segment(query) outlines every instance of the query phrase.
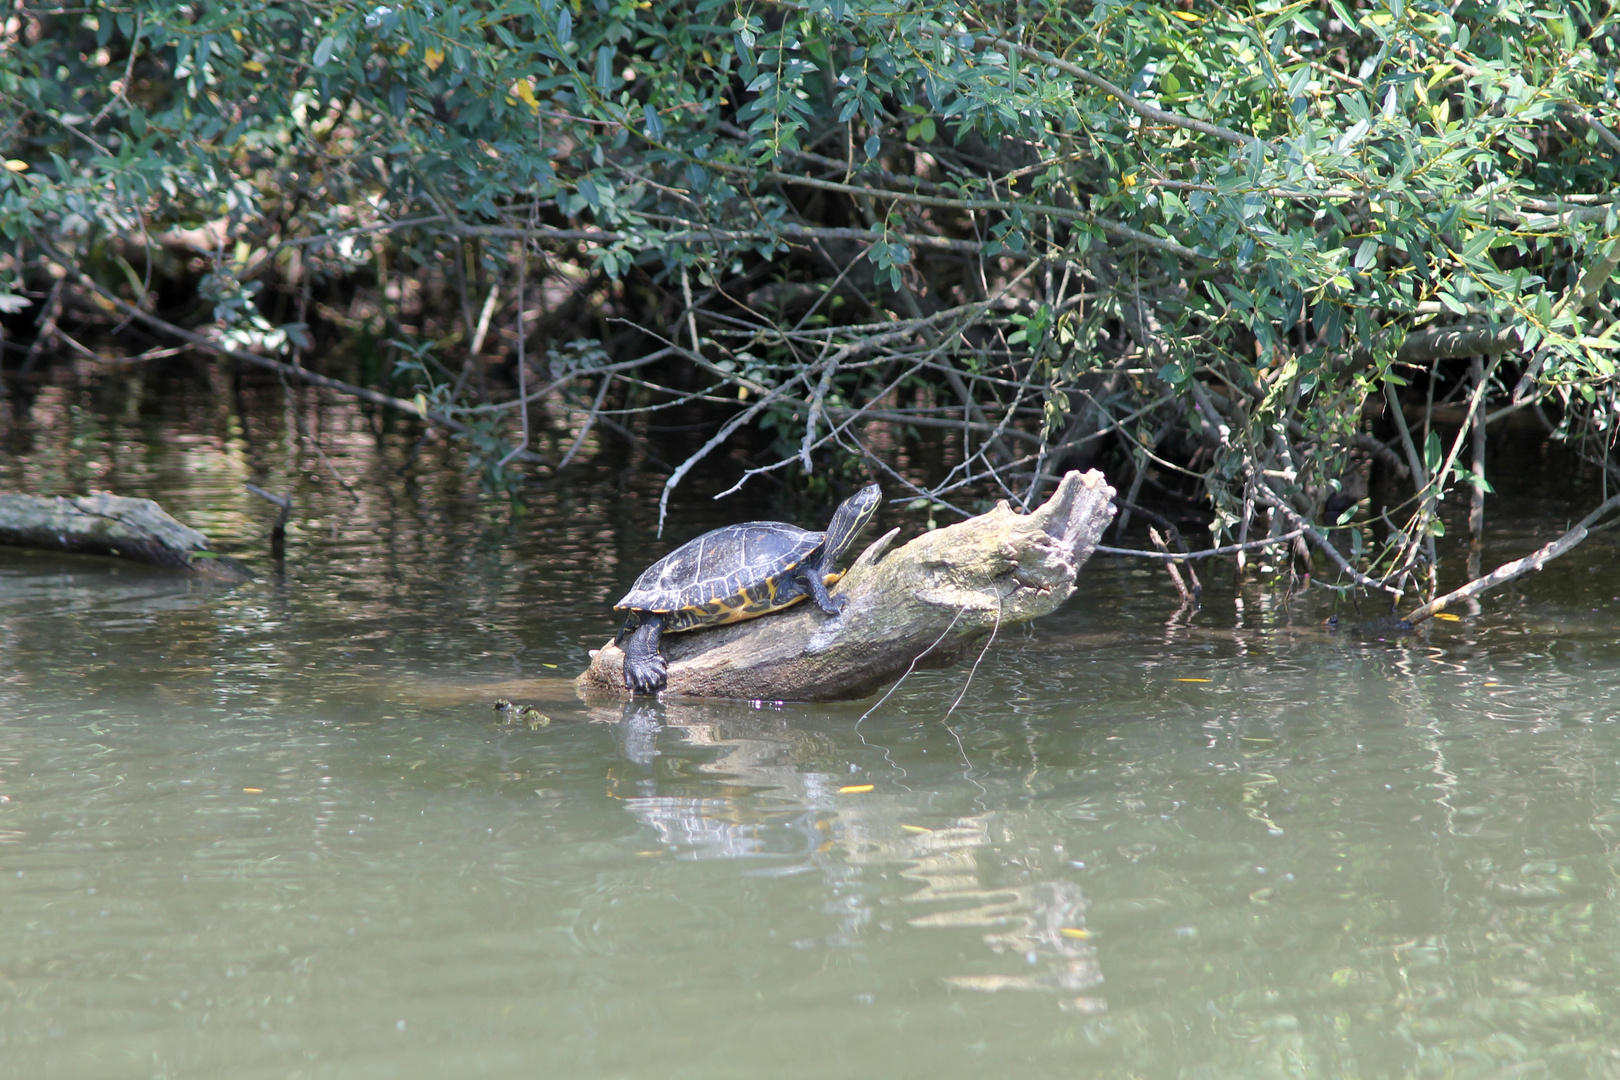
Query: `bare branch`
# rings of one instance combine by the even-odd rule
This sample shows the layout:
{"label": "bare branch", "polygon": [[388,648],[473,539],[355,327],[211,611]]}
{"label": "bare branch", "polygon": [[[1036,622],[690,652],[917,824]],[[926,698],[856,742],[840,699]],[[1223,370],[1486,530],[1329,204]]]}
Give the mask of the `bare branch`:
{"label": "bare branch", "polygon": [[1395,359],[1408,363],[1425,363],[1438,359],[1450,359],[1480,354],[1493,355],[1511,351],[1521,346],[1520,331],[1513,325],[1493,324],[1469,324],[1430,329],[1409,335],[1400,346]]}
{"label": "bare branch", "polygon": [[1173,552],[1154,552],[1097,545],[1095,550],[1100,553],[1156,560],[1167,560],[1180,561],[1216,557],[1288,543],[1306,534],[1306,529],[1297,529],[1291,532],[1259,540],[1239,543],[1187,553]]}
{"label": "bare branch", "polygon": [[1620,493],[1602,503],[1565,534],[1527,556],[1499,566],[1489,574],[1474,580],[1460,588],[1430,601],[1406,616],[1406,621],[1415,624],[1445,610],[1450,605],[1460,600],[1468,599],[1545,566],[1549,562],[1573,549],[1587,538],[1591,527],[1601,517],[1620,506]]}

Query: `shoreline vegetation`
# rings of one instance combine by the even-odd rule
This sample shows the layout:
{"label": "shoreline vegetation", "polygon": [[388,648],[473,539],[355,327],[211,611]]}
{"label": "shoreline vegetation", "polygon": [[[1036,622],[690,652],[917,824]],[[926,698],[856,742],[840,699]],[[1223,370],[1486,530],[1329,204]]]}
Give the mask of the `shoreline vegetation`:
{"label": "shoreline vegetation", "polygon": [[[490,494],[517,494],[598,456],[635,461],[665,477],[659,519],[696,469],[729,469],[735,485],[789,483],[823,499],[867,474],[930,525],[973,516],[998,498],[1029,511],[1071,470],[1104,467],[1120,489],[1115,538],[1138,516],[1168,534],[1158,550],[1096,549],[1177,563],[1206,556],[1384,600],[1415,622],[1541,566],[1614,520],[1620,331],[1618,20],[1614,4],[1319,2],[1239,8],[1171,3],[977,4],[940,11],[875,0],[733,5],[544,0],[524,8],[466,1],[299,8],[135,2],[62,7],[22,1],[0,18],[0,387],[16,406],[53,361],[156,364],[193,349],[404,414],[459,440]],[[1437,546],[1445,500],[1468,502],[1471,537],[1482,533],[1495,439],[1527,418],[1590,465],[1598,494],[1583,521],[1537,551],[1483,574],[1475,543],[1464,588],[1440,596]],[[940,453],[898,456],[923,438]]]}

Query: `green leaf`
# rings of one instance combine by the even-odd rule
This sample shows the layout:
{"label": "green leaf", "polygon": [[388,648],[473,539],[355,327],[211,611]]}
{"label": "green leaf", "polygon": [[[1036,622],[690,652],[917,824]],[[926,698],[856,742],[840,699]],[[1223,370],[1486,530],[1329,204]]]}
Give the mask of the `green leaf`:
{"label": "green leaf", "polygon": [[1470,470],[1459,465],[1454,465],[1452,472],[1453,476],[1460,482],[1477,488],[1487,494],[1494,494],[1495,490],[1486,480],[1483,476],[1476,475]]}
{"label": "green leaf", "polygon": [[1437,431],[1431,430],[1428,434],[1424,444],[1424,462],[1427,473],[1432,477],[1440,467],[1443,457],[1443,452],[1441,440]]}

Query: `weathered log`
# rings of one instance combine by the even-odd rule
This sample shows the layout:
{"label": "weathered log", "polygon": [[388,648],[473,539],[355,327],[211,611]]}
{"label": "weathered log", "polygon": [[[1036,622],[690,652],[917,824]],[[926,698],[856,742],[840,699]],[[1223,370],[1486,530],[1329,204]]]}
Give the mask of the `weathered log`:
{"label": "weathered log", "polygon": [[102,494],[68,497],[49,497],[0,493],[0,544],[70,553],[117,557],[181,570],[196,576],[223,582],[249,581],[251,574],[237,561],[210,551],[208,537],[174,519],[152,500]]}
{"label": "weathered log", "polygon": [[[832,617],[805,603],[779,613],[718,628],[666,635],[661,649],[669,664],[666,695],[784,700],[835,700],[863,697],[915,668],[950,666],[990,632],[1027,622],[1054,610],[1073,593],[1077,573],[1114,515],[1113,492],[1099,472],[1066,473],[1048,502],[1028,514],[1016,513],[1004,501],[984,515],[919,536],[896,550],[888,551],[899,530],[889,532],[863,551],[833,591],[849,600],[842,614]],[[622,651],[609,641],[575,682],[581,696],[625,695]]]}

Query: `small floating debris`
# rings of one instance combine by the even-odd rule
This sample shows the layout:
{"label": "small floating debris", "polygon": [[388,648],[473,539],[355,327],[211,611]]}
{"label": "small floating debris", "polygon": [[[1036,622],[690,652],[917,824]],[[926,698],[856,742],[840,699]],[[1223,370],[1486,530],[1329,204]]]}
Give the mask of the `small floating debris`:
{"label": "small floating debris", "polygon": [[861,784],[859,785],[846,785],[839,788],[839,794],[858,794],[870,792],[874,790],[875,785],[871,784]]}
{"label": "small floating debris", "polygon": [[553,721],[551,717],[528,705],[514,703],[504,698],[497,698],[493,708],[500,713],[503,721],[511,723],[525,723],[531,730],[547,726]]}

